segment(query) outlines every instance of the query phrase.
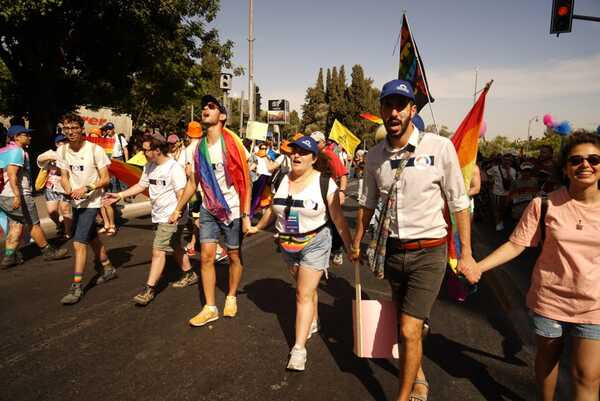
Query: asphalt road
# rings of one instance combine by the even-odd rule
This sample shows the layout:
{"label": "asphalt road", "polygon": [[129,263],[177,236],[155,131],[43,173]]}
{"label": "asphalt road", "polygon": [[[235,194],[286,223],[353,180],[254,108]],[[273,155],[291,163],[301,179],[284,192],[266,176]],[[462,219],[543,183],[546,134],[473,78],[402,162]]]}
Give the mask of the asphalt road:
{"label": "asphalt road", "polygon": [[[238,300],[239,314],[235,319],[221,318],[207,327],[191,328],[186,321],[200,311],[203,291],[197,286],[174,290],[169,284],[179,277],[172,263],[161,283],[162,290],[154,301],[145,308],[136,307],[131,300],[145,281],[149,265],[153,232],[149,218],[130,220],[114,238],[104,237],[111,258],[119,270],[119,278],[100,286],[89,285],[82,301],[74,306],[62,306],[59,301],[69,286],[72,272],[72,260],[45,262],[33,251],[24,265],[0,273],[0,400],[103,400],[393,400],[396,394],[398,369],[395,361],[359,359],[353,353],[351,302],[354,296],[352,266],[346,263],[340,268],[331,270],[329,280],[323,280],[319,288],[319,309],[323,331],[309,341],[307,370],[302,373],[286,372],[287,353],[292,345],[295,307],[293,283],[274,247],[269,233],[262,233],[244,242],[245,271]],[[483,285],[465,304],[458,304],[441,294],[432,314],[432,330],[425,342],[424,367],[431,385],[430,400],[534,400],[532,353],[521,346],[490,290]],[[364,297],[388,298],[388,286],[365,270],[363,274]],[[221,309],[227,283],[226,264],[218,267],[218,302]],[[89,282],[93,275],[90,258],[84,281]],[[346,212],[354,213],[351,202]]]}

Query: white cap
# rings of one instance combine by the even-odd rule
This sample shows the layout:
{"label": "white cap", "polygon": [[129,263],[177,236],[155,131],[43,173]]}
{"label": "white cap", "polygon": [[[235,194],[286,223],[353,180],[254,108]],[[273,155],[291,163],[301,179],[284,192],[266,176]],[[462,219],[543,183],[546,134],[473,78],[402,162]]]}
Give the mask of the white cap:
{"label": "white cap", "polygon": [[320,131],[316,131],[312,133],[311,132],[310,136],[312,139],[318,143],[318,142],[325,141],[326,139],[325,135]]}

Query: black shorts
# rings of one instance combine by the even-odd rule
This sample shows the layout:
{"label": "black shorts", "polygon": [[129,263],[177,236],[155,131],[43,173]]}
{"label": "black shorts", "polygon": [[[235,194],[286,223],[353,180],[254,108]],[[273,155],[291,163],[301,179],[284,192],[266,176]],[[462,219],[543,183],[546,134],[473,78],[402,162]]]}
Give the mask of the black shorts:
{"label": "black shorts", "polygon": [[398,311],[422,320],[429,318],[433,304],[437,297],[445,274],[447,263],[447,243],[435,247],[416,250],[402,250],[389,245],[391,241],[388,241],[384,271],[385,276],[391,284],[392,296],[398,307]]}

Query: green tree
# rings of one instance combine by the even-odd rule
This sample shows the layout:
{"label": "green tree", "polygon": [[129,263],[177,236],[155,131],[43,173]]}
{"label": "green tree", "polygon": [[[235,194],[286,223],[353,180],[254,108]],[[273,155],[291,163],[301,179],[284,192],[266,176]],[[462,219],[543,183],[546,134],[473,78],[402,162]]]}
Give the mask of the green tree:
{"label": "green tree", "polygon": [[210,63],[230,69],[232,42],[219,43],[217,31],[206,27],[216,16],[219,9],[219,0],[158,0],[125,2],[118,0],[79,1],[75,0],[0,0],[0,57],[10,73],[10,84],[2,86],[1,114],[26,115],[31,125],[41,133],[32,144],[34,154],[50,146],[49,138],[59,115],[80,105],[92,107],[110,107],[119,112],[131,113],[134,118],[144,119],[147,111],[173,107],[176,115],[188,96],[206,91],[218,77],[214,76],[215,66],[205,69]]}
{"label": "green tree", "polygon": [[323,81],[322,67],[319,71],[315,86],[307,89],[307,93],[305,97],[305,102],[302,107],[303,113],[301,128],[306,134],[318,130],[325,130],[329,108],[325,100],[325,93]]}
{"label": "green tree", "polygon": [[326,75],[325,92],[325,100],[329,105],[330,99],[330,94],[332,82],[332,78],[331,71],[328,67]]}

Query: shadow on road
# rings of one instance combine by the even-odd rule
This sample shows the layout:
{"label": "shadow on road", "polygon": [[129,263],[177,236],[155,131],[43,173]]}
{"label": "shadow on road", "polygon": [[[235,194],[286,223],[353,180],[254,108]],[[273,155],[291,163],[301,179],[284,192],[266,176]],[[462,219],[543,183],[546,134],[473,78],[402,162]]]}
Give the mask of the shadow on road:
{"label": "shadow on road", "polygon": [[490,374],[486,365],[469,356],[468,353],[471,353],[502,361],[505,361],[505,359],[489,353],[464,345],[449,339],[440,334],[432,333],[425,339],[424,354],[450,375],[456,378],[467,378],[477,389],[485,400],[500,401],[507,399],[517,401],[525,401],[525,399],[514,393],[511,389],[496,381]]}

